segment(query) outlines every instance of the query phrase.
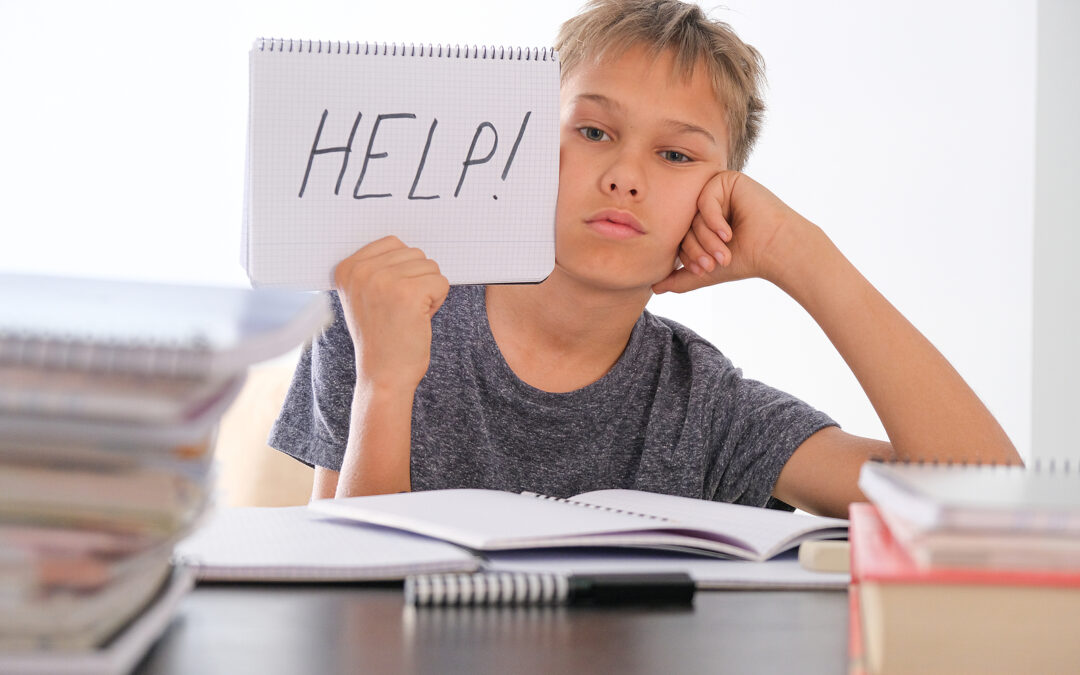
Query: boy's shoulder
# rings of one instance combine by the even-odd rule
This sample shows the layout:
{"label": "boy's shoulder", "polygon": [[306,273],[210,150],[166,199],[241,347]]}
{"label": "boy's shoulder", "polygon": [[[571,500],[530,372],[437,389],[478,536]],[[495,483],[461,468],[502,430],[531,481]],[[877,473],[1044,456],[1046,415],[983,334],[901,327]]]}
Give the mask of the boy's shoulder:
{"label": "boy's shoulder", "polygon": [[692,329],[672,319],[655,314],[645,309],[634,331],[640,330],[649,335],[650,339],[657,342],[670,344],[673,349],[689,354],[693,358],[727,361],[725,357],[718,347]]}

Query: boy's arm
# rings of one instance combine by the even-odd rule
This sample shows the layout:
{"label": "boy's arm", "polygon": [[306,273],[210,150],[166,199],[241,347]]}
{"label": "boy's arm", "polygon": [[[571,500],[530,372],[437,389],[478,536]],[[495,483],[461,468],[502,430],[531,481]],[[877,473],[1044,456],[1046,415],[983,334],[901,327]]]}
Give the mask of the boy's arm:
{"label": "boy's arm", "polygon": [[856,486],[860,466],[867,457],[1001,463],[1020,462],[1015,448],[993,416],[942,354],[855,269],[818,227],[810,227],[798,252],[788,256],[790,268],[777,284],[805,308],[825,332],[860,382],[887,432],[890,444],[859,438],[833,428],[821,431],[803,443],[785,466],[776,487],[776,497],[812,511],[826,511],[846,517],[848,503],[866,500]]}
{"label": "boy's arm", "polygon": [[[889,443],[854,436],[832,427],[818,432],[804,442],[784,466],[774,492],[779,499],[809,511],[846,517],[848,503],[865,500],[857,486],[858,469],[868,457],[949,461],[1019,463],[1020,459],[1010,440],[981,401],[937,349],[880,294],[841,253],[822,230],[793,211],[760,184],[737,172],[722,172],[707,185],[698,204],[700,211],[679,255],[685,264],[694,262],[698,273],[682,268],[654,287],[658,291],[684,291],[732,279],[757,276],[770,280],[800,303],[821,327],[858,379],[884,426]],[[710,258],[706,251],[720,253]]]}
{"label": "boy's arm", "polygon": [[353,496],[408,491],[410,487],[411,412],[415,390],[429,367],[432,317],[445,300],[450,286],[436,264],[417,249],[407,247],[395,237],[386,237],[364,247],[338,265],[334,276],[354,348],[357,372],[346,451],[340,473],[323,469],[317,470],[312,498]]}

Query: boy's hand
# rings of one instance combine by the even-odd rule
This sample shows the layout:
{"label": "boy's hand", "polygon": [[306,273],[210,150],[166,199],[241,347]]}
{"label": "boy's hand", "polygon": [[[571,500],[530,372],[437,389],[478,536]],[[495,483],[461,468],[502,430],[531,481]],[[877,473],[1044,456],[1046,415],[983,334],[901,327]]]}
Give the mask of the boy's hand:
{"label": "boy's hand", "polygon": [[680,247],[679,258],[683,266],[652,287],[655,293],[688,291],[728,281],[760,276],[776,283],[784,268],[784,261],[800,232],[812,225],[763,186],[742,173],[723,170],[706,183],[698,198],[698,211]]}
{"label": "boy's hand", "polygon": [[449,286],[448,280],[440,272],[437,264],[417,248],[409,248],[396,237],[389,236],[370,243],[337,265],[334,278],[356,353],[357,378],[375,387],[412,393],[426,372],[430,361],[431,319],[447,297]]}

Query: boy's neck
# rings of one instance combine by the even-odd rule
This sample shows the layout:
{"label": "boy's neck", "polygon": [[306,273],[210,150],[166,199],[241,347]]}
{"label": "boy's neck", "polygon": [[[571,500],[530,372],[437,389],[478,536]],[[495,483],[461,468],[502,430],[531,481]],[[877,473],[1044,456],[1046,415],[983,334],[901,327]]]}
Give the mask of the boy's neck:
{"label": "boy's neck", "polygon": [[488,286],[486,290],[487,313],[493,336],[505,360],[518,377],[533,387],[549,392],[568,392],[584,387],[599,379],[610,370],[625,349],[634,326],[652,295],[649,288],[621,291],[600,289],[571,278],[556,268],[548,279],[537,285]]}

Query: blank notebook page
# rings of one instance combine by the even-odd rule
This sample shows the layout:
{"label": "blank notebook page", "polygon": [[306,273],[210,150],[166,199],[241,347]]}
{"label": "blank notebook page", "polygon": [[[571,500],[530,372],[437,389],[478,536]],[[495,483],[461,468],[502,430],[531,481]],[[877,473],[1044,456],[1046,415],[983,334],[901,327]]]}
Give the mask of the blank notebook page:
{"label": "blank notebook page", "polygon": [[250,101],[243,259],[252,283],[320,290],[331,288],[334,266],[368,242],[392,234],[429,255],[453,284],[542,281],[554,266],[554,215],[558,184],[558,121],[559,61],[552,50],[493,47],[416,46],[288,40],[258,40],[250,54]]}
{"label": "blank notebook page", "polygon": [[221,509],[198,531],[177,546],[176,557],[195,567],[201,580],[286,581],[333,581],[397,579],[413,573],[473,571],[479,564],[467,551],[444,542],[358,523],[335,521],[309,511],[306,506],[269,508],[243,507]]}

